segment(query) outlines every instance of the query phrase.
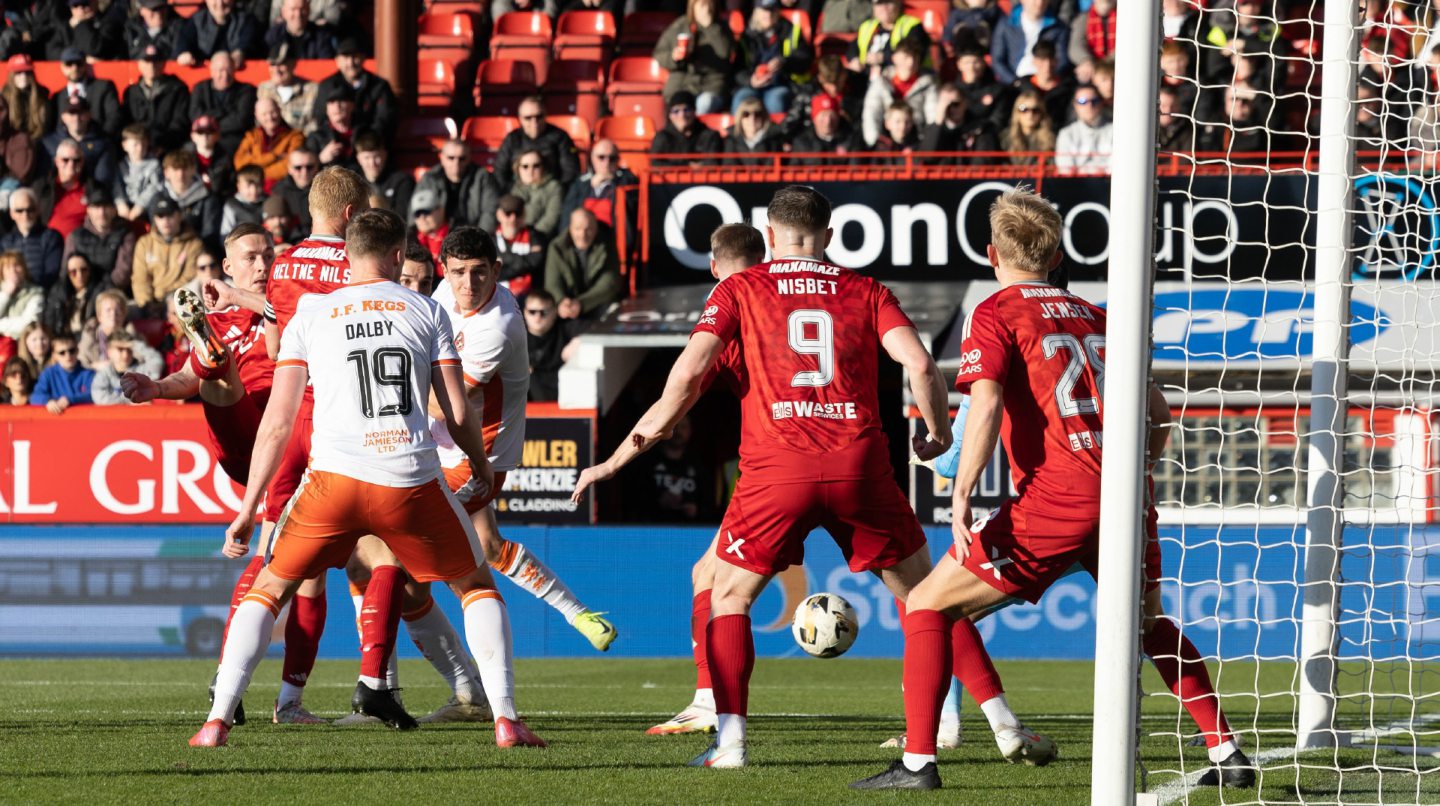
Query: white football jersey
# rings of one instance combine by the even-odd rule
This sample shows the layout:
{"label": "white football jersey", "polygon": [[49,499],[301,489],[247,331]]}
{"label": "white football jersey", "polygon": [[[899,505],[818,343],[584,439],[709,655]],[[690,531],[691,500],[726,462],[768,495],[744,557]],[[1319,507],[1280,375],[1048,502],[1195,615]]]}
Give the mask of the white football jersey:
{"label": "white football jersey", "polygon": [[429,426],[428,405],[433,367],[446,364],[459,365],[449,321],[437,302],[390,281],[370,280],[340,288],[326,295],[304,295],[282,337],[276,368],[306,365],[314,388],[315,410],[310,467],[385,486],[411,487],[437,479],[442,469]]}
{"label": "white football jersey", "polygon": [[[455,299],[448,282],[441,277],[434,298],[448,315],[467,385],[483,387],[482,426],[492,465],[496,472],[513,470],[519,467],[523,449],[530,370],[528,358],[528,335],[520,308],[513,294],[504,286],[497,286],[490,300],[478,309],[467,314],[456,311]],[[454,443],[443,420],[431,418],[431,427],[444,467],[453,468],[466,461],[465,455]]]}

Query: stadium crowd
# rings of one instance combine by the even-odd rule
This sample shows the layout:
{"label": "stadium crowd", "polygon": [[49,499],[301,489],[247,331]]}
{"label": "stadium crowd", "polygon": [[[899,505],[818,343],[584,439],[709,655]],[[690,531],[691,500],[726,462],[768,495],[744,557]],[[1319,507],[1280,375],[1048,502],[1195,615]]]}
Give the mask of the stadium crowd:
{"label": "stadium crowd", "polygon": [[[240,222],[260,222],[283,248],[309,231],[307,187],[320,168],[340,164],[360,171],[374,186],[372,203],[407,215],[414,242],[434,256],[450,227],[471,223],[493,231],[505,262],[504,282],[526,301],[537,400],[554,399],[557,373],[571,339],[629,290],[619,270],[622,244],[635,242],[633,205],[625,238],[617,238],[619,188],[639,181],[622,163],[635,151],[598,136],[583,154],[569,132],[546,119],[553,105],[537,93],[517,102],[510,131],[486,159],[456,130],[431,165],[417,165],[401,130],[401,106],[388,83],[366,69],[367,46],[342,19],[367,12],[339,0],[207,0],[184,17],[166,0],[38,0],[8,6],[0,46],[6,68],[0,107],[0,331],[5,401],[62,411],[70,405],[119,403],[113,379],[128,367],[158,373],[180,367],[188,348],[166,304],[175,289],[223,279],[220,242]],[[484,53],[490,22],[510,12],[607,12],[621,29],[635,12],[675,15],[653,39],[653,62],[666,72],[646,163],[653,166],[765,164],[778,152],[792,152],[795,161],[885,164],[904,152],[944,154],[919,158],[945,164],[1030,164],[1049,159],[1060,173],[1103,174],[1109,170],[1117,8],[1110,0],[954,0],[942,22],[894,0],[583,0],[496,0],[482,10],[472,53]],[[1307,58],[1319,37],[1308,8],[1265,0],[1218,0],[1203,8],[1183,0],[1164,0],[1160,140],[1165,151],[1224,151],[1234,160],[1304,147],[1317,106],[1303,92],[1319,72]],[[1402,4],[1366,4],[1357,133],[1369,148],[1417,143],[1433,168],[1440,122],[1434,97],[1440,49]],[[95,73],[97,61],[132,60],[139,78],[123,88]],[[333,74],[314,82],[296,72],[298,60],[334,60]],[[36,80],[37,61],[59,62],[65,84],[53,91]],[[460,91],[447,110],[459,120],[477,112],[476,98]],[[263,59],[270,78],[255,85],[237,79],[237,70]],[[170,74],[176,65],[209,73],[191,85]]]}

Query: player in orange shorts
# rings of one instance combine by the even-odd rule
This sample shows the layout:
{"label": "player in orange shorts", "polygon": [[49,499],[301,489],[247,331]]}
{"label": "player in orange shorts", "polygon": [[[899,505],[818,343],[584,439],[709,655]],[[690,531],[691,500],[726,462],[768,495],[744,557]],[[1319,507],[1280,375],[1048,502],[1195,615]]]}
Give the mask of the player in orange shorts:
{"label": "player in orange shorts", "polygon": [[[266,650],[277,613],[304,579],[345,564],[363,535],[376,535],[402,561],[415,581],[447,581],[463,602],[466,633],[496,719],[497,745],[545,746],[515,715],[509,621],[487,566],[477,564],[479,538],[445,484],[425,410],[432,386],[449,431],[470,460],[480,489],[487,491],[494,478],[479,429],[469,409],[448,319],[437,304],[396,284],[405,233],[404,222],[388,210],[356,213],[345,232],[353,283],[329,294],[303,296],[282,339],[270,404],[259,428],[244,505],[227,532],[224,554],[235,557],[248,553],[259,492],[277,471],[307,384],[313,382],[316,405],[326,415],[315,422],[310,465],[299,489],[279,519],[269,562],[235,613],[216,684],[215,700],[205,725],[189,740],[192,746],[226,745],[235,707]],[[400,704],[376,676],[362,676],[360,694],[368,712],[383,718]]]}

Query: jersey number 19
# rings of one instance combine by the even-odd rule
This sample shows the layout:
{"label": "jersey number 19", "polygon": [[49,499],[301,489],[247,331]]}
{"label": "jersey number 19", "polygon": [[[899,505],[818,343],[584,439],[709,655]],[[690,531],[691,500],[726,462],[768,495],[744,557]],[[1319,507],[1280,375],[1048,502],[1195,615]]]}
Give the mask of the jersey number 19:
{"label": "jersey number 19", "polygon": [[[413,406],[412,373],[412,359],[408,350],[396,347],[377,348],[373,354],[366,350],[351,351],[347,356],[347,360],[355,364],[359,382],[361,411],[367,419],[410,414]],[[397,390],[398,401],[380,406],[377,413],[375,406],[377,387],[390,387]]]}

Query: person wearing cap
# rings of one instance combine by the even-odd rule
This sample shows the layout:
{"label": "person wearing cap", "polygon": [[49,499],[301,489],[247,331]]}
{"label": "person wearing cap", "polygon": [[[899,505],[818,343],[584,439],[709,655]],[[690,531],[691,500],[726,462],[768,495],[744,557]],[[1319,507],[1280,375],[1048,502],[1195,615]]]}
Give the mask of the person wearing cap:
{"label": "person wearing cap", "polygon": [[133,262],[132,287],[134,301],[144,309],[147,316],[159,319],[165,315],[165,298],[192,279],[196,271],[195,265],[204,248],[200,239],[185,221],[180,208],[169,196],[162,195],[153,204],[150,212],[151,230],[139,238],[136,244]]}
{"label": "person wearing cap", "polygon": [[54,285],[60,274],[64,240],[61,235],[46,225],[46,219],[41,216],[36,192],[22,187],[9,194],[8,211],[14,227],[0,239],[0,252],[16,251],[22,254],[32,277],[40,286],[49,288]]}
{"label": "person wearing cap", "polygon": [[83,255],[96,274],[104,277],[109,285],[125,290],[130,289],[135,245],[138,239],[136,231],[120,222],[112,194],[107,187],[92,183],[85,192],[86,215],[84,223],[65,239],[62,264],[67,265],[71,255]]}
{"label": "person wearing cap", "polygon": [[[696,97],[691,93],[683,90],[670,95],[667,104],[667,125],[655,135],[650,148],[650,154],[710,155],[724,153],[723,142],[718,134],[699,121],[697,116]],[[692,167],[701,165],[705,161],[698,159],[685,160],[654,160],[653,164],[674,166],[689,163]]]}
{"label": "person wearing cap", "polygon": [[82,51],[75,48],[67,48],[61,55],[61,69],[66,81],[65,86],[55,92],[51,99],[51,121],[61,121],[64,108],[75,97],[85,100],[96,124],[105,137],[115,140],[126,121],[121,109],[119,94],[111,81],[96,76]]}
{"label": "person wearing cap", "polygon": [[[798,154],[856,154],[864,151],[863,139],[840,115],[840,102],[832,95],[821,93],[811,97],[811,125],[799,134],[792,143],[792,152]],[[816,158],[799,160],[800,164],[815,164],[834,165],[845,164],[843,160],[823,160]]]}
{"label": "person wearing cap", "polygon": [[44,44],[46,57],[51,60],[57,60],[66,49],[75,48],[97,60],[110,60],[123,56],[122,28],[99,18],[94,0],[67,0],[68,10],[67,19],[54,30],[55,35],[47,38]]}
{"label": "person wearing cap", "polygon": [[798,27],[779,14],[780,0],[756,0],[749,22],[739,41],[739,55],[736,61],[735,89],[731,106],[732,115],[738,113],[741,104],[748,98],[757,97],[762,100],[766,111],[771,114],[786,113],[798,85],[808,85],[813,81],[810,74],[815,52],[802,37]]}
{"label": "person wearing cap", "polygon": [[9,119],[16,129],[26,133],[35,144],[48,133],[51,116],[49,109],[50,91],[35,80],[35,68],[30,56],[22,53],[11,56],[7,61],[8,76],[0,93],[7,105]]}
{"label": "person wearing cap", "polygon": [[140,0],[136,5],[137,14],[126,20],[123,36],[128,57],[133,60],[141,58],[147,47],[153,46],[168,57],[173,51],[184,21],[174,11],[167,0]]}
{"label": "person wearing cap", "polygon": [[355,101],[354,125],[357,130],[374,130],[388,142],[393,138],[398,117],[398,101],[389,83],[364,68],[365,53],[357,39],[345,38],[337,44],[335,61],[338,71],[320,83],[311,113],[314,121],[325,121],[325,107],[330,96],[347,84],[353,92]]}
{"label": "person wearing cap", "polygon": [[[496,204],[501,193],[494,177],[490,172],[479,167],[472,159],[469,145],[463,140],[448,140],[440,149],[439,164],[427,170],[417,183],[415,194],[425,190],[432,190],[445,208],[447,219],[457,225],[473,225],[489,231],[494,229]],[[407,221],[411,224],[415,223],[413,197]]]}
{"label": "person wearing cap", "polygon": [[274,98],[264,96],[262,88],[262,96],[255,102],[255,114],[256,126],[245,134],[235,154],[234,163],[237,170],[247,165],[256,165],[263,170],[268,188],[286,177],[288,160],[292,152],[303,147],[305,138],[301,132],[289,126],[282,115],[280,106]]}
{"label": "person wearing cap", "polygon": [[[921,22],[917,17],[904,13],[902,0],[873,0],[871,4],[872,16],[859,26],[856,39],[850,44],[846,59],[846,67],[854,72],[863,73],[875,67],[889,67],[891,56],[902,40],[913,39],[921,45],[922,51],[928,53],[930,42]],[[926,56],[926,67],[930,66]]]}
{"label": "person wearing cap", "polygon": [[204,6],[196,11],[182,26],[171,57],[184,66],[195,66],[221,51],[229,51],[237,63],[243,64],[245,59],[259,57],[263,52],[263,30],[259,22],[250,14],[236,10],[234,0],[205,0]]}
{"label": "person wearing cap", "polygon": [[17,128],[11,116],[8,100],[0,93],[0,186],[22,184],[27,183],[32,177],[35,165],[36,142],[27,131]]}
{"label": "person wearing cap", "polygon": [[284,197],[272,196],[262,204],[262,225],[270,234],[275,242],[275,247],[278,252],[283,252],[300,237],[296,229],[297,221]]}
{"label": "person wearing cap", "polygon": [[623,297],[626,290],[619,272],[618,256],[613,243],[613,234],[607,230],[603,231],[592,212],[581,208],[572,213],[565,232],[550,244],[547,250],[544,288],[558,301],[559,315],[563,318],[594,318],[604,313],[610,305]]}
{"label": "person wearing cap", "polygon": [[667,98],[684,90],[697,100],[699,114],[721,113],[728,109],[727,100],[731,83],[731,60],[735,44],[732,32],[721,16],[722,7],[718,0],[688,0],[686,14],[676,19],[661,35],[652,55],[670,73],[662,92]]}
{"label": "person wearing cap", "polygon": [[310,0],[281,0],[279,19],[265,34],[265,43],[268,48],[273,48],[282,41],[287,42],[299,59],[332,59],[336,54],[336,39],[329,29],[318,26],[310,20]]}
{"label": "person wearing cap", "polygon": [[433,191],[427,189],[418,191],[412,195],[411,208],[414,218],[414,222],[409,229],[409,237],[424,247],[438,262],[442,243],[451,228],[450,223],[446,217],[444,205]]}
{"label": "person wearing cap", "polygon": [[287,126],[305,135],[314,130],[317,120],[313,115],[320,85],[300,78],[295,71],[296,59],[288,42],[281,42],[270,51],[268,58],[270,79],[261,83],[257,90],[257,99],[270,99],[276,103]]}
{"label": "person wearing cap", "polygon": [[181,146],[187,140],[189,97],[188,88],[183,82],[165,72],[167,54],[150,45],[137,62],[140,79],[125,89],[122,104],[131,122],[148,126],[153,146],[162,152],[167,152]]}
{"label": "person wearing cap", "polygon": [[501,263],[501,280],[517,297],[528,289],[543,284],[547,239],[527,223],[525,201],[516,195],[505,195],[499,200],[496,218],[495,236]]}
{"label": "person wearing cap", "polygon": [[213,196],[224,198],[233,192],[235,171],[232,154],[223,147],[218,124],[214,118],[202,115],[190,125],[190,140],[183,149],[191,153],[195,159],[198,177]]}
{"label": "person wearing cap", "polygon": [[220,148],[228,153],[234,153],[245,135],[254,125],[254,108],[258,93],[254,86],[236,80],[234,60],[227,51],[212,56],[208,64],[210,77],[194,85],[190,91],[189,120],[193,122],[203,117],[211,117],[218,127]]}
{"label": "person wearing cap", "polygon": [[81,145],[72,139],[65,139],[55,149],[52,172],[34,183],[41,219],[64,238],[84,221],[84,187],[87,177],[85,169],[85,157]]}
{"label": "person wearing cap", "polygon": [[494,165],[497,180],[502,187],[508,187],[515,179],[511,166],[522,151],[533,149],[539,150],[556,173],[560,184],[568,186],[579,174],[579,163],[576,146],[568,133],[545,120],[543,100],[539,95],[522,99],[517,109],[519,127],[509,132],[502,141],[495,158]]}
{"label": "person wearing cap", "polygon": [[372,131],[359,133],[355,140],[356,160],[362,174],[374,187],[383,200],[385,208],[402,215],[407,215],[416,183],[410,172],[396,169],[388,163],[388,149],[378,134]]}
{"label": "person wearing cap", "polygon": [[307,137],[306,147],[317,154],[323,167],[337,165],[358,171],[355,155],[354,141],[356,134],[354,118],[356,105],[354,92],[350,87],[341,85],[334,90],[327,99],[324,118],[317,126],[316,130]]}

